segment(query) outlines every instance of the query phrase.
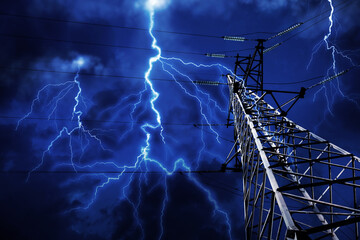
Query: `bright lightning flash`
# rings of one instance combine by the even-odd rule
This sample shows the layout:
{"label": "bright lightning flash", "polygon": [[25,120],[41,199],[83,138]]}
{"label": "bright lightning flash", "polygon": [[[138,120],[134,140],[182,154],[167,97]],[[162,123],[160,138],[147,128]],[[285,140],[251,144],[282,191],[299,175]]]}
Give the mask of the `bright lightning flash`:
{"label": "bright lightning flash", "polygon": [[[343,52],[338,49],[335,45],[331,43],[330,39],[332,35],[334,26],[334,13],[335,9],[332,0],[327,0],[329,4],[331,10],[328,18],[329,22],[328,33],[324,36],[322,41],[315,45],[310,61],[307,67],[308,68],[313,59],[314,55],[320,48],[322,44],[325,44],[326,50],[331,53],[331,65],[327,71],[327,76],[334,75],[338,75],[337,64],[337,58],[339,57],[347,61],[354,67],[355,65],[352,59],[347,55]],[[343,91],[341,90],[340,85],[339,78],[336,79],[335,83],[331,82],[327,85],[322,85],[317,92],[314,93],[313,101],[315,101],[317,96],[323,91],[325,97],[327,108],[327,112],[326,112],[324,112],[324,117],[322,121],[316,126],[316,128],[324,121],[327,113],[333,115],[332,106],[334,104],[336,95],[339,94],[343,98],[355,104],[360,111],[360,106],[357,101],[345,95]]]}
{"label": "bright lightning flash", "polygon": [[[52,89],[60,89],[57,95],[50,100],[49,105],[52,105],[48,118],[50,120],[52,116],[56,113],[58,106],[63,99],[67,96],[73,92],[75,92],[74,100],[75,102],[72,109],[72,120],[76,118],[76,126],[66,126],[64,125],[55,137],[50,143],[42,155],[41,160],[38,165],[33,168],[28,174],[27,181],[29,180],[31,173],[39,169],[44,163],[45,159],[47,155],[58,141],[63,137],[66,136],[68,137],[68,145],[70,153],[70,164],[59,164],[62,165],[70,165],[76,173],[78,167],[74,161],[74,153],[73,142],[76,135],[80,135],[80,138],[85,138],[88,142],[92,139],[97,141],[100,145],[103,150],[105,150],[101,140],[94,134],[93,135],[93,130],[89,130],[85,128],[82,122],[81,117],[83,113],[79,106],[82,105],[86,106],[82,96],[82,89],[80,83],[78,79],[81,68],[85,63],[84,57],[79,57],[73,61],[73,65],[77,68],[77,71],[73,81],[68,81],[63,83],[57,84],[48,84],[46,85],[38,91],[37,96],[33,101],[29,112],[22,118],[17,122],[16,131],[22,122],[32,114],[37,103],[41,101],[41,97],[44,95],[47,90]],[[80,142],[82,151],[87,147],[83,145],[82,139]]]}
{"label": "bright lightning flash", "polygon": [[[145,228],[140,214],[143,198],[144,187],[152,189],[160,185],[163,192],[159,214],[160,230],[158,239],[163,238],[164,230],[164,219],[169,198],[168,182],[170,177],[177,171],[191,171],[193,166],[198,167],[201,160],[201,156],[206,148],[203,131],[201,135],[202,146],[195,162],[186,161],[184,157],[177,157],[176,161],[158,160],[150,156],[153,148],[151,140],[160,136],[162,145],[167,151],[172,152],[167,145],[165,130],[163,126],[161,113],[156,107],[160,94],[155,89],[151,76],[155,64],[161,64],[163,72],[168,73],[186,95],[197,102],[202,120],[200,121],[209,126],[212,133],[216,136],[216,140],[220,143],[219,135],[211,125],[211,116],[206,115],[213,112],[228,113],[209,94],[199,88],[191,78],[176,68],[176,63],[185,67],[204,68],[217,68],[231,73],[231,70],[220,64],[205,65],[186,62],[179,58],[166,58],[162,56],[161,48],[157,44],[157,40],[153,33],[155,10],[164,9],[169,5],[169,0],[148,0],[145,5],[146,9],[149,14],[149,35],[151,39],[151,47],[157,53],[148,60],[148,68],[144,74],[144,82],[143,89],[137,93],[129,95],[121,100],[119,104],[110,109],[111,114],[116,107],[125,108],[123,103],[132,99],[138,99],[130,107],[130,116],[132,121],[131,128],[122,133],[119,139],[123,139],[134,130],[134,122],[138,120],[138,112],[140,108],[140,115],[146,111],[151,112],[151,119],[141,124],[140,129],[144,137],[139,146],[139,155],[129,164],[125,164],[118,161],[109,161],[83,162],[79,160],[92,140],[100,145],[102,150],[106,151],[100,138],[93,133],[102,131],[98,129],[89,130],[85,127],[82,118],[85,113],[83,109],[86,105],[83,98],[80,80],[80,70],[87,65],[86,59],[82,57],[76,59],[71,63],[78,69],[73,80],[58,84],[49,84],[40,89],[32,103],[30,110],[23,118],[18,121],[17,130],[23,120],[30,116],[46,91],[50,89],[56,89],[57,93],[50,102],[53,108],[50,108],[49,119],[56,114],[59,105],[70,95],[72,96],[71,114],[72,126],[62,126],[43,152],[40,162],[28,173],[28,180],[32,173],[43,167],[47,158],[60,142],[67,138],[70,157],[68,162],[57,162],[53,168],[71,167],[74,172],[110,169],[117,172],[111,174],[103,173],[92,173],[88,175],[81,175],[76,179],[70,180],[64,185],[96,179],[97,182],[90,196],[86,193],[86,197],[80,197],[80,193],[73,195],[73,199],[79,198],[85,200],[70,209],[66,213],[74,211],[78,212],[86,210],[97,204],[99,196],[105,189],[117,184],[121,184],[120,201],[126,202],[131,206],[134,218],[142,239],[145,239]],[[230,219],[227,213],[220,208],[219,204],[211,191],[203,186],[190,172],[187,177],[190,182],[202,192],[213,209],[213,216],[222,221],[227,229],[229,239],[232,234]],[[154,170],[164,173],[153,186],[149,186],[148,172]],[[179,78],[190,83],[191,90],[179,81]],[[75,158],[77,149],[81,150],[79,159]],[[80,142],[81,146],[76,149],[75,145]]]}

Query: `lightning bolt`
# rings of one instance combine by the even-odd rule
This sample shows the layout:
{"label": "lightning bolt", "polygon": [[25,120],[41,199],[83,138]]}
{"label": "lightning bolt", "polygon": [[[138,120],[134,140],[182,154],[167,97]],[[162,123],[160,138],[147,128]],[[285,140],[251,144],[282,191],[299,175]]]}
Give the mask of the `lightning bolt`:
{"label": "lightning bolt", "polygon": [[[147,171],[151,168],[158,168],[166,175],[157,183],[162,185],[164,194],[160,211],[160,230],[159,239],[163,238],[164,230],[164,217],[166,213],[167,203],[169,198],[168,193],[167,177],[171,176],[178,170],[191,171],[191,169],[184,159],[180,158],[173,163],[173,169],[169,170],[164,164],[157,160],[150,157],[151,147],[151,140],[154,130],[158,130],[164,145],[165,145],[164,129],[162,125],[160,112],[156,108],[156,101],[159,96],[152,83],[151,76],[154,64],[160,62],[165,72],[171,75],[176,82],[184,91],[189,96],[197,100],[201,109],[201,114],[206,123],[210,126],[212,130],[216,135],[219,142],[219,135],[211,126],[209,121],[203,110],[204,105],[201,99],[196,94],[199,94],[205,97],[207,102],[222,112],[226,113],[209,94],[199,89],[190,77],[182,73],[171,64],[164,61],[180,61],[184,66],[206,67],[204,68],[219,67],[229,71],[231,70],[219,64],[207,65],[202,64],[186,63],[180,59],[176,58],[165,58],[161,56],[161,48],[157,45],[157,41],[153,33],[154,21],[154,11],[152,8],[149,12],[149,34],[152,40],[152,48],[158,53],[149,59],[149,66],[144,75],[145,82],[144,87],[138,94],[134,94],[125,98],[126,99],[133,97],[138,99],[132,106],[130,114],[132,120],[134,120],[133,116],[136,110],[144,104],[145,95],[150,93],[150,98],[148,101],[155,119],[155,123],[146,122],[140,127],[145,136],[145,144],[141,147],[140,154],[136,157],[136,162],[132,165],[123,166],[113,163],[98,162],[91,165],[79,166],[75,166],[80,169],[91,169],[99,165],[110,165],[118,169],[120,173],[112,177],[101,175],[105,177],[101,184],[96,187],[91,199],[86,206],[79,206],[70,210],[85,210],[90,208],[96,201],[100,191],[111,183],[121,180],[126,172],[131,171],[137,171],[146,170],[136,178],[133,172],[122,188],[122,199],[127,201],[133,209],[133,215],[137,225],[140,229],[142,238],[145,238],[145,231],[139,215],[139,208],[142,202],[142,184],[147,185]],[[203,186],[197,179],[190,174],[187,175],[193,184],[203,191],[214,208],[213,216],[219,215],[223,218],[228,230],[229,238],[231,238],[231,225],[229,217],[225,211],[221,210],[217,202],[210,191]],[[179,75],[188,79],[196,89],[196,93],[192,94],[188,91],[166,67],[167,67]],[[197,168],[201,154],[205,149],[205,144],[202,131],[202,141],[203,145],[198,155]],[[130,198],[130,192],[137,190],[137,199]],[[132,131],[133,123],[130,130],[120,137]],[[136,179],[138,184],[135,189],[134,183]],[[123,99],[115,108],[122,105]]]}
{"label": "lightning bolt", "polygon": [[[82,107],[87,107],[82,96],[83,91],[79,80],[81,67],[85,64],[83,57],[75,60],[77,71],[73,80],[58,84],[48,84],[39,90],[36,97],[32,102],[29,112],[17,122],[16,130],[20,127],[21,123],[34,112],[38,104],[42,102],[42,98],[49,89],[54,89],[58,91],[49,102],[50,110],[48,115],[49,119],[56,114],[61,103],[71,94],[74,103],[71,107],[71,116],[72,124],[63,126],[59,128],[56,135],[50,142],[42,154],[40,162],[28,172],[27,182],[33,173],[43,167],[48,156],[60,144],[60,140],[67,139],[67,147],[69,151],[69,161],[56,163],[51,169],[66,169],[71,168],[75,173],[79,172],[78,177],[70,179],[61,186],[65,187],[75,183],[92,181],[91,186],[91,191],[80,189],[69,198],[74,204],[64,214],[89,210],[97,204],[100,196],[106,189],[118,184],[121,186],[119,192],[120,196],[119,202],[127,202],[132,210],[134,220],[141,239],[145,239],[145,230],[140,212],[143,201],[143,192],[149,188],[148,172],[160,170],[163,174],[153,185],[149,191],[157,186],[161,186],[163,193],[159,215],[159,234],[158,239],[164,238],[164,231],[165,217],[169,200],[168,179],[179,171],[191,172],[193,166],[198,169],[203,153],[207,152],[203,130],[201,134],[202,147],[197,155],[196,164],[189,163],[183,158],[178,158],[174,161],[165,160],[161,161],[151,156],[152,140],[160,136],[162,145],[166,152],[171,152],[165,141],[165,133],[160,112],[155,106],[160,95],[156,90],[151,80],[154,65],[160,63],[164,72],[170,75],[187,96],[195,100],[198,104],[202,118],[201,123],[209,126],[210,130],[216,137],[217,142],[220,143],[219,135],[211,124],[212,117],[207,116],[208,112],[228,113],[208,93],[199,88],[193,79],[176,68],[175,63],[179,63],[185,67],[208,68],[217,68],[228,72],[232,71],[221,64],[196,64],[192,62],[186,62],[179,58],[166,58],[161,55],[161,50],[153,33],[154,24],[155,8],[149,8],[149,35],[151,39],[151,47],[157,53],[148,59],[148,67],[144,75],[144,86],[138,93],[129,95],[123,98],[115,106],[101,112],[100,115],[111,113],[113,119],[117,118],[124,109],[130,109],[131,126],[127,130],[122,132],[118,140],[121,141],[134,131],[134,123],[142,113],[151,112],[151,119],[142,124],[139,128],[143,134],[144,138],[138,150],[140,154],[129,163],[125,164],[120,161],[105,161],[86,162],[76,161],[76,144],[80,142],[80,160],[92,140],[96,141],[104,151],[109,151],[104,146],[100,138],[94,132],[104,131],[100,129],[87,129],[84,125],[82,118],[84,114]],[[212,206],[213,212],[212,216],[220,218],[226,227],[228,236],[231,240],[232,230],[229,214],[222,210],[212,192],[190,173],[185,175],[207,198],[208,203]],[[188,90],[177,78],[187,79],[192,86],[192,90]],[[90,175],[82,175],[81,171],[89,171]],[[134,103],[125,106],[125,103],[136,99]],[[104,173],[92,173],[93,170],[104,171]],[[110,169],[114,173],[105,173]],[[119,113],[113,114],[116,108]],[[148,110],[146,106],[151,106]]]}
{"label": "lightning bolt", "polygon": [[156,50],[159,53],[155,56],[150,58],[149,61],[149,67],[147,71],[145,73],[145,81],[146,83],[144,91],[147,91],[147,85],[150,89],[152,96],[150,100],[151,107],[156,116],[156,119],[157,125],[145,124],[141,127],[146,135],[147,137],[146,147],[145,148],[149,147],[149,142],[151,134],[150,135],[146,128],[150,128],[154,129],[160,127],[161,129],[161,134],[163,142],[165,143],[165,140],[162,134],[163,130],[163,126],[161,124],[161,117],[159,111],[155,108],[154,103],[157,99],[159,97],[159,93],[155,91],[152,83],[149,78],[154,64],[155,63],[160,59],[161,55],[161,48],[157,45],[157,41],[152,32],[154,24],[154,10],[150,10],[150,20],[149,33],[152,39],[152,48]]}
{"label": "lightning bolt", "polygon": [[[51,99],[48,105],[52,106],[50,113],[48,116],[49,121],[52,115],[54,115],[58,108],[59,103],[72,91],[76,92],[74,99],[75,103],[72,109],[72,120],[76,119],[76,126],[63,126],[56,136],[49,144],[46,149],[43,153],[40,161],[33,169],[29,171],[27,178],[27,182],[29,179],[31,174],[35,171],[39,170],[43,165],[45,161],[46,156],[50,153],[56,143],[64,136],[68,136],[68,146],[70,153],[70,164],[74,171],[77,171],[76,165],[74,162],[74,158],[73,139],[74,135],[79,134],[80,138],[85,137],[89,142],[89,138],[97,141],[100,145],[103,150],[108,150],[103,146],[102,142],[96,135],[92,133],[94,131],[85,128],[82,122],[81,117],[83,113],[80,108],[80,104],[86,105],[84,102],[81,94],[82,90],[80,82],[78,79],[81,68],[85,63],[83,58],[80,57],[72,62],[77,66],[77,70],[76,75],[72,81],[67,81],[63,83],[55,84],[47,84],[37,92],[37,96],[32,102],[30,109],[30,111],[26,114],[17,122],[16,129],[17,130],[22,122],[32,114],[37,104],[41,102],[41,98],[45,94],[47,90],[60,88],[58,94]],[[82,152],[83,153],[86,147],[83,146],[82,140],[80,140]],[[58,127],[57,123],[55,127]]]}
{"label": "lightning bolt", "polygon": [[[327,0],[329,4],[330,8],[330,13],[328,19],[329,23],[328,30],[327,34],[325,34],[322,40],[314,46],[310,61],[307,66],[307,70],[308,69],[315,55],[323,44],[325,45],[327,51],[331,53],[331,65],[327,71],[327,76],[330,76],[331,74],[336,75],[338,74],[337,67],[337,58],[340,57],[345,60],[349,62],[354,68],[356,65],[351,58],[342,51],[339,50],[335,45],[331,43],[330,39],[333,33],[334,23],[334,13],[335,9],[332,0]],[[315,102],[317,97],[322,92],[324,96],[326,103],[326,107],[327,111],[324,112],[323,119],[315,126],[315,130],[323,123],[326,118],[327,113],[333,116],[334,114],[332,110],[332,107],[335,101],[336,95],[339,94],[343,98],[355,104],[360,111],[360,106],[358,102],[350,97],[346,96],[342,90],[341,90],[339,78],[335,78],[335,82],[330,82],[329,86],[323,85],[317,90],[313,96],[313,101]]]}
{"label": "lightning bolt", "polygon": [[[185,161],[183,159],[179,159],[175,162],[174,167],[172,173],[158,161],[149,157],[149,152],[151,148],[150,142],[151,134],[146,130],[149,128],[153,129],[161,127],[161,135],[164,144],[165,140],[162,134],[164,129],[161,124],[161,117],[159,111],[155,108],[154,103],[159,95],[154,89],[149,77],[151,72],[153,68],[153,64],[160,60],[163,70],[171,75],[178,85],[183,89],[185,93],[192,97],[197,99],[200,105],[201,110],[201,114],[208,124],[210,124],[207,118],[202,110],[202,104],[199,98],[191,94],[176,80],[175,76],[166,69],[165,70],[165,65],[170,66],[171,69],[175,71],[179,74],[187,78],[191,81],[189,77],[175,69],[171,64],[165,63],[162,60],[166,59],[161,56],[161,48],[156,45],[157,42],[155,37],[152,32],[154,24],[154,11],[152,8],[149,12],[150,18],[150,22],[149,33],[152,39],[152,48],[156,50],[159,54],[149,59],[149,67],[145,74],[145,80],[151,91],[153,96],[150,101],[152,109],[156,116],[157,125],[152,125],[147,123],[141,126],[142,129],[146,135],[146,145],[142,149],[141,153],[137,158],[142,158],[145,162],[149,162],[159,166],[163,172],[164,172],[168,175],[172,175],[175,170],[178,169],[177,165],[179,164],[188,171],[191,171],[190,167],[186,165]],[[189,177],[193,182],[197,186],[204,191],[207,195],[209,201],[213,204],[214,208],[214,216],[216,211],[221,214],[225,217],[228,227],[229,231],[229,235],[231,238],[231,225],[227,213],[219,209],[217,202],[214,199],[210,191],[203,187],[196,179],[189,175]],[[164,194],[161,211],[160,218],[161,220],[160,225],[161,231],[159,239],[162,238],[164,229],[163,224],[163,220],[166,208],[166,204],[168,201],[168,192],[166,179],[165,177],[164,184]],[[199,90],[196,85],[197,90],[203,94],[210,96]],[[217,141],[218,139],[218,134],[212,129],[217,135]],[[220,107],[217,104],[216,107]],[[215,104],[217,103],[213,101]]]}
{"label": "lightning bolt", "polygon": [[[226,110],[219,106],[217,102],[211,98],[210,94],[206,93],[200,89],[192,78],[178,70],[174,65],[169,63],[175,61],[185,66],[191,66],[197,68],[214,68],[214,67],[225,70],[228,72],[233,73],[230,69],[225,66],[221,64],[212,64],[208,65],[204,64],[198,64],[191,62],[184,62],[182,59],[173,57],[169,58],[161,57],[160,62],[161,62],[163,71],[169,74],[171,77],[183,91],[187,95],[191,98],[195,99],[199,103],[200,112],[202,116],[201,136],[202,146],[198,153],[196,169],[198,168],[200,163],[200,159],[202,155],[205,151],[210,154],[206,149],[206,143],[205,145],[203,130],[204,124],[208,125],[210,129],[214,134],[218,143],[220,144],[219,135],[212,127],[208,118],[204,112],[204,108],[207,107],[207,112],[211,112],[212,107],[219,112],[226,114],[227,112]],[[175,74],[179,76],[188,80],[192,85],[195,89],[195,93],[191,93],[178,79]]]}

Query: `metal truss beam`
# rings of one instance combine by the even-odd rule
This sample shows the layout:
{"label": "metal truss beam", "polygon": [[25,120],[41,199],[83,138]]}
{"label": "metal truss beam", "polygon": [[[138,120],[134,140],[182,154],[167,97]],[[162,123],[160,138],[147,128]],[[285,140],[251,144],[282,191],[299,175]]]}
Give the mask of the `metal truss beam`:
{"label": "metal truss beam", "polygon": [[[227,76],[230,93],[230,111],[233,117],[235,142],[222,168],[225,172],[228,169],[242,171],[246,239],[359,239],[359,232],[360,210],[358,204],[360,181],[360,159],[352,154],[325,140],[296,124],[284,116],[281,111],[275,109],[265,102],[263,91],[259,97],[254,91],[248,90],[244,81],[229,75]],[[245,67],[238,67],[244,70],[245,74],[252,71]],[[249,64],[252,58],[247,58]]]}

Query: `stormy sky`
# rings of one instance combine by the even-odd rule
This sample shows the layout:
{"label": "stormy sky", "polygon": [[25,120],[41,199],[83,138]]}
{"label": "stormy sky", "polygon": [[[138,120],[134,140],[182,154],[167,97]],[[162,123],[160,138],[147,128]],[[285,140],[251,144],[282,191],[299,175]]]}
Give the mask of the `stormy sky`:
{"label": "stormy sky", "polygon": [[[233,144],[233,128],[225,126],[229,103],[229,93],[226,85],[197,85],[191,81],[214,81],[226,83],[225,75],[234,69],[234,58],[208,58],[205,53],[220,53],[229,56],[252,54],[256,41],[237,42],[224,41],[221,36],[245,36],[252,39],[267,38],[299,22],[305,23],[295,30],[265,43],[266,48],[280,42],[284,44],[264,55],[264,85],[269,89],[298,91],[302,87],[307,87],[333,75],[333,48],[327,49],[324,38],[328,34],[328,43],[335,48],[336,72],[351,68],[348,73],[322,86],[309,90],[289,113],[288,118],[350,152],[359,155],[360,84],[358,80],[360,56],[360,4],[355,1],[334,0],[335,11],[330,36],[329,31],[330,6],[328,1],[245,0],[229,1],[171,0],[147,1],[143,0],[71,1],[20,0],[16,1],[2,1],[0,13],[0,39],[1,43],[0,68],[0,139],[1,143],[0,166],[0,237],[4,239],[243,239],[243,211],[241,173],[178,173],[193,170],[208,171],[219,170]],[[153,34],[161,51],[161,58],[153,64],[149,77],[151,85],[145,82],[145,74],[149,68],[149,59],[159,54],[158,50],[152,48],[153,40],[149,33],[150,17],[149,1],[155,4]],[[161,116],[161,127],[158,122],[157,116]],[[285,101],[289,96],[279,96]]]}

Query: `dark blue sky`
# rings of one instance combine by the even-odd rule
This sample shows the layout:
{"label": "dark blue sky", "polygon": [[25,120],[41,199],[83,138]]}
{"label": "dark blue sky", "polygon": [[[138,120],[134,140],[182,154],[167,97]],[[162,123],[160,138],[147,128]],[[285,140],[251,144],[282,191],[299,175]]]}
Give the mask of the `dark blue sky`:
{"label": "dark blue sky", "polygon": [[[153,88],[159,95],[154,103],[155,113],[151,105],[154,95],[144,77],[149,67],[149,59],[157,55],[157,51],[151,49],[152,39],[148,31],[150,16],[145,1],[95,1],[55,1],[33,0],[29,1],[3,1],[0,16],[0,37],[2,53],[0,57],[0,126],[1,130],[0,233],[1,239],[167,239],[241,239],[243,232],[241,173],[170,173],[191,170],[219,170],[232,146],[233,129],[225,127],[229,102],[227,86],[193,85],[191,81],[227,81],[223,75],[234,69],[234,58],[215,59],[206,57],[205,53],[225,53],[230,56],[251,54],[256,42],[225,42],[220,36],[235,35],[251,38],[266,38],[299,22],[306,22],[294,31],[265,43],[265,47],[284,41],[283,45],[264,55],[264,81],[266,88],[297,91],[333,74],[331,50],[327,50],[323,39],[329,32],[329,1],[241,0],[236,1],[162,0],[163,5],[154,12],[154,34],[163,58],[155,62],[149,78]],[[306,95],[289,113],[289,119],[359,156],[360,85],[358,79],[359,69],[355,67],[346,74],[320,88],[309,90]],[[343,52],[335,56],[338,72],[358,65],[360,60],[360,3],[334,0],[334,24],[329,39],[330,45]],[[206,64],[223,64],[210,67],[197,67],[172,58],[180,58],[187,63]],[[318,76],[325,77],[302,83],[286,84],[306,80]],[[31,114],[17,126],[19,120],[32,110]],[[157,121],[157,111],[161,117],[162,128]],[[220,125],[209,127],[208,123]]]}

